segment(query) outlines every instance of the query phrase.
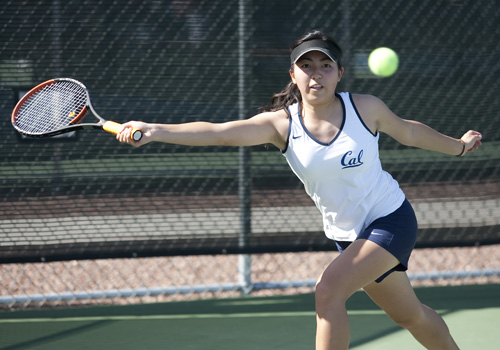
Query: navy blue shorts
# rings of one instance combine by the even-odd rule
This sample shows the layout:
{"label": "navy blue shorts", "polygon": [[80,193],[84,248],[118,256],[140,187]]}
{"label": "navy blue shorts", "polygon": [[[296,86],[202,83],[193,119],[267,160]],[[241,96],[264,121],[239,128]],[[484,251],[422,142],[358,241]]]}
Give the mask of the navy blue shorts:
{"label": "navy blue shorts", "polygon": [[[377,219],[373,222],[362,232],[358,235],[357,239],[367,239],[377,244],[387,250],[399,260],[399,264],[378,278],[375,282],[379,283],[393,271],[406,271],[408,267],[408,263],[410,255],[415,245],[417,236],[417,220],[413,209],[410,203],[405,199],[402,205],[394,212],[384,217]],[[346,241],[335,241],[340,252],[346,249],[352,242]]]}

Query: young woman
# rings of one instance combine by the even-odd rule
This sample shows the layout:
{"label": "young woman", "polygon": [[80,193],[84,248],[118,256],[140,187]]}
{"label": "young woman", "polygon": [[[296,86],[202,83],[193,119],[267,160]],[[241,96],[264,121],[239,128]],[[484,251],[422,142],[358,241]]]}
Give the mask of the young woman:
{"label": "young woman", "polygon": [[[300,38],[292,45],[290,74],[291,81],[282,92],[273,96],[271,106],[262,108],[261,113],[249,119],[219,123],[197,122],[173,125],[128,122],[116,138],[137,147],[153,141],[195,146],[208,145],[247,146],[262,144],[274,144],[281,151],[322,214],[325,234],[335,242],[342,253],[324,270],[317,283],[315,292],[317,321],[316,349],[348,349],[350,333],[345,301],[361,287],[397,324],[408,329],[419,342],[428,349],[458,349],[442,317],[418,300],[406,275],[408,260],[416,240],[417,226],[414,212],[395,180],[381,168],[378,150],[379,133],[383,132],[405,145],[461,157],[481,145],[481,134],[470,130],[459,139],[448,137],[419,122],[399,118],[380,100],[374,96],[335,92],[344,70],[341,64],[342,51],[333,39],[321,32],[315,31]],[[144,135],[140,142],[134,143],[129,139],[132,128],[142,129]]]}

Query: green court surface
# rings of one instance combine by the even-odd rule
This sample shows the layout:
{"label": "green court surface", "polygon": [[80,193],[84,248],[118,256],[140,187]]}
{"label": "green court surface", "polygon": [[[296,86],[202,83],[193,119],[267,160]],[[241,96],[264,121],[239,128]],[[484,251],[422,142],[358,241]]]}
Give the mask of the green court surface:
{"label": "green court surface", "polygon": [[[63,349],[68,350],[91,349],[239,349],[313,349],[315,329],[314,296],[310,294],[289,296],[263,297],[244,297],[233,299],[216,299],[197,301],[118,306],[81,307],[0,312],[0,350],[29,349]],[[471,286],[420,288],[415,289],[422,302],[436,309],[446,320],[461,349],[486,350],[500,349],[500,285],[475,285]],[[422,349],[407,332],[400,329],[362,293],[358,292],[348,302],[351,327],[351,349],[388,350],[403,350]]]}

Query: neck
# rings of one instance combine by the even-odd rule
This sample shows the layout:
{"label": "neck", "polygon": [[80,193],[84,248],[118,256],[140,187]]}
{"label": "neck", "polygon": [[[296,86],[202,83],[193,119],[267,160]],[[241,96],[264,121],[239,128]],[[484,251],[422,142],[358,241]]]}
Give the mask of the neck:
{"label": "neck", "polygon": [[336,95],[331,99],[330,99],[324,103],[313,104],[302,101],[300,106],[302,115],[303,119],[304,118],[319,120],[326,120],[331,118],[335,114],[334,112],[336,108],[338,103],[338,99]]}

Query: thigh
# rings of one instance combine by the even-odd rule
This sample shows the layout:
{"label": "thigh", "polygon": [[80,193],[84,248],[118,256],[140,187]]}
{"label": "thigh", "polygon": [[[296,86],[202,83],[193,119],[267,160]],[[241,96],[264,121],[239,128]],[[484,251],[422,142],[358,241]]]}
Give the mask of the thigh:
{"label": "thigh", "polygon": [[346,299],[353,293],[358,290],[371,283],[384,273],[399,264],[399,261],[389,252],[375,243],[364,239],[358,239],[351,244],[324,270],[318,282],[318,286],[324,286],[327,288],[334,288],[337,293],[342,293]]}
{"label": "thigh", "polygon": [[397,271],[391,274],[379,283],[371,283],[363,288],[367,295],[395,321],[398,323],[404,322],[409,319],[417,315],[423,311],[423,306],[416,295],[405,272]]}

